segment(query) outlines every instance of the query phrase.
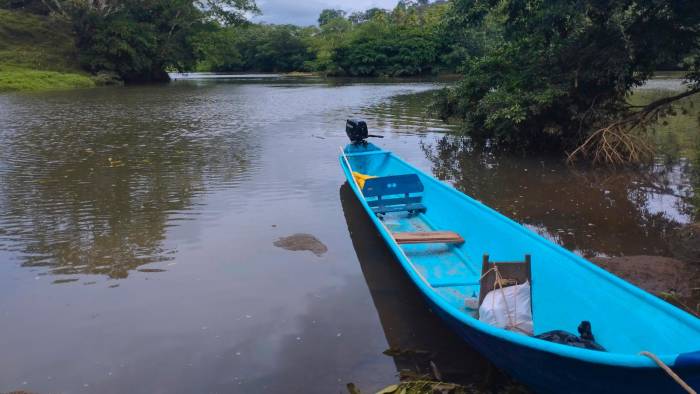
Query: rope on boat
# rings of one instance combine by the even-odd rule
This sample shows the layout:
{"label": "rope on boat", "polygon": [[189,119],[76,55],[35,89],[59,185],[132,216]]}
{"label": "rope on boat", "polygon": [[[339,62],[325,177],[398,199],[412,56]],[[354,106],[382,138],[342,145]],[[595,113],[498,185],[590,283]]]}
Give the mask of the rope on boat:
{"label": "rope on boat", "polygon": [[[494,272],[495,274],[495,279],[492,291],[500,290],[500,295],[501,295],[506,308],[506,313],[508,320],[508,324],[505,328],[508,330],[528,334],[518,327],[518,322],[516,318],[517,314],[517,302],[514,303],[513,314],[511,314],[506,295],[503,286],[518,285],[518,281],[513,279],[508,279],[502,277],[497,265],[495,265],[482,274],[479,280],[480,283],[489,273]],[[496,302],[495,301],[492,297],[492,302]]]}
{"label": "rope on boat", "polygon": [[697,394],[697,392],[692,388],[678,375],[666,364],[654,354],[647,351],[643,351],[638,354],[651,358],[661,369],[662,369],[679,385],[689,394]]}

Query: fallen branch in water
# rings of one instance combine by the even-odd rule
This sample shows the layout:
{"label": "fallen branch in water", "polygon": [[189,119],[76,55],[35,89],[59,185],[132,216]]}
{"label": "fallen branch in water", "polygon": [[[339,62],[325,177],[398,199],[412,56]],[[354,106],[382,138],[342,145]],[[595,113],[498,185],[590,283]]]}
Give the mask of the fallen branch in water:
{"label": "fallen branch in water", "polygon": [[571,164],[580,157],[588,157],[595,164],[619,165],[631,163],[637,163],[652,160],[654,153],[654,147],[640,130],[659,118],[663,111],[667,110],[672,103],[700,92],[700,88],[695,88],[680,94],[660,99],[646,105],[641,110],[636,111],[624,118],[594,132],[584,140],[584,142],[568,155],[567,162]]}

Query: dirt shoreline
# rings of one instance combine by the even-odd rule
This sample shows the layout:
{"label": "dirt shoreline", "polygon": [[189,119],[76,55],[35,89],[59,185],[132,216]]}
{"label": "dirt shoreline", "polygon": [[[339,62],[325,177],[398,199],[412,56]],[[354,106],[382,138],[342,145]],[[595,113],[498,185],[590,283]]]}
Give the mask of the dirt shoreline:
{"label": "dirt shoreline", "polygon": [[600,257],[590,258],[592,262],[621,278],[695,315],[700,314],[700,265],[670,257],[642,255],[635,256],[625,256],[604,258]]}

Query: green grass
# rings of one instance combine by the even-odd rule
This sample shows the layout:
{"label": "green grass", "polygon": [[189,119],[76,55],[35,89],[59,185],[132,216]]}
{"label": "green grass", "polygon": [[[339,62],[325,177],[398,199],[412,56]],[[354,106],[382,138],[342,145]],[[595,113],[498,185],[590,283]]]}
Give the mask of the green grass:
{"label": "green grass", "polygon": [[0,65],[0,92],[7,91],[64,89],[94,87],[95,83],[92,78],[83,74],[60,72],[52,71],[36,70],[24,68],[7,68]]}
{"label": "green grass", "polygon": [[78,54],[70,24],[60,19],[0,9],[0,91],[64,89],[90,87],[96,84],[88,74],[81,70],[78,61]]}

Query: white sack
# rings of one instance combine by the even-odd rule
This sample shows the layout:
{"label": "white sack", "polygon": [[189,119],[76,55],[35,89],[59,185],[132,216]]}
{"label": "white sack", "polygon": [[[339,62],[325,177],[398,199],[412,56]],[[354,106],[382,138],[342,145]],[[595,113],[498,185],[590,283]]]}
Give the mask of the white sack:
{"label": "white sack", "polygon": [[479,320],[493,326],[529,335],[533,335],[533,327],[531,307],[530,285],[527,281],[525,284],[498,288],[487,293],[479,309]]}

